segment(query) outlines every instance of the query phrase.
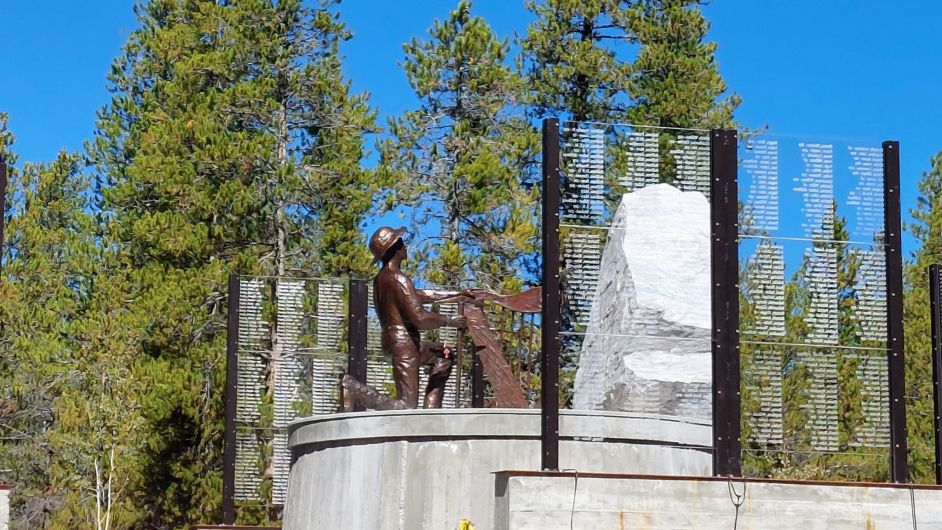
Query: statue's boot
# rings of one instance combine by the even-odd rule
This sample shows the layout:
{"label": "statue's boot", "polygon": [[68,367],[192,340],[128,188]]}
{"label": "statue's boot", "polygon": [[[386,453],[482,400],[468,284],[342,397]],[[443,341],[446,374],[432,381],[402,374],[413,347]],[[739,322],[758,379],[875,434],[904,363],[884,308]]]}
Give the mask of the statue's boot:
{"label": "statue's boot", "polygon": [[[352,409],[358,403],[366,408],[376,410],[403,410],[407,408],[404,402],[385,395],[349,375],[345,375],[342,380],[345,411],[349,400]],[[348,395],[351,395],[348,401]]]}
{"label": "statue's boot", "polygon": [[452,361],[448,359],[438,358],[433,362],[426,388],[424,402],[424,408],[441,408],[446,384],[452,369]]}

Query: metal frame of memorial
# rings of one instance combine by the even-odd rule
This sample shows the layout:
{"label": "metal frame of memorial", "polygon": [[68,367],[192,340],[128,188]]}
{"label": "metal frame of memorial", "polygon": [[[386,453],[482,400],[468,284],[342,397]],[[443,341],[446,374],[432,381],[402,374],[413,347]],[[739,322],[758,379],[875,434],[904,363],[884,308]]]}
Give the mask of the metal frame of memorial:
{"label": "metal frame of memorial", "polygon": [[[805,363],[813,380],[808,385],[824,385],[806,406],[812,439],[810,453],[797,449],[796,454],[840,454],[839,443],[856,448],[887,449],[889,472],[885,480],[902,484],[908,480],[902,315],[902,272],[898,141],[885,141],[881,147],[848,144],[845,149],[835,149],[835,144],[807,141],[790,144],[790,156],[801,153],[802,172],[794,178],[793,192],[802,194],[802,233],[794,234],[779,230],[778,217],[779,140],[759,138],[756,150],[743,164],[752,175],[750,198],[741,207],[754,226],[740,229],[740,237],[761,240],[755,259],[767,269],[759,275],[774,274],[775,265],[761,262],[762,246],[773,241],[806,244],[805,257],[809,269],[802,272],[810,297],[804,318],[811,328],[798,340],[785,338],[786,305],[783,285],[772,304],[779,313],[777,326],[761,321],[764,315],[757,308],[759,324],[743,342],[770,359],[781,352],[805,350],[787,363]],[[835,230],[838,211],[837,186],[853,185],[845,203],[853,207],[857,233],[874,237],[872,241],[853,237],[837,237]],[[864,424],[848,427],[838,423],[846,420],[837,409],[837,400],[855,394],[868,402],[862,411]],[[850,294],[839,292],[837,258],[840,247],[856,265],[851,279]],[[838,365],[855,367],[861,388],[847,390],[837,378]],[[778,278],[782,278],[784,246],[769,245],[769,250],[777,250]],[[846,297],[845,316],[852,322],[843,324],[838,315],[838,297]],[[778,436],[781,445],[782,410],[768,412],[778,415],[779,434],[764,433],[763,438]],[[837,169],[849,173],[855,180],[837,180]],[[847,456],[864,457],[864,451],[851,449]],[[886,356],[882,368],[875,363],[881,354]],[[845,218],[842,230],[848,235],[852,234]],[[778,399],[782,399],[781,378],[778,382]],[[751,211],[753,197],[757,202],[756,211]],[[845,169],[840,157],[851,163]],[[786,173],[796,170],[782,165]],[[758,376],[752,373],[753,386]]]}
{"label": "metal frame of memorial", "polygon": [[883,164],[886,266],[888,370],[890,407],[891,482],[904,483],[909,482],[909,474],[907,456],[908,449],[905,401],[904,335],[903,328],[903,286],[902,269],[899,142],[887,141],[882,143],[883,153]]}
{"label": "metal frame of memorial", "polygon": [[6,199],[8,179],[8,167],[6,161],[2,158],[0,158],[0,272],[2,272],[2,259],[4,244],[4,230],[6,214]]}
{"label": "metal frame of memorial", "polygon": [[[712,329],[714,442],[714,474],[740,476],[740,445],[738,309],[737,157],[736,130],[710,130],[710,165],[711,223]],[[559,387],[561,300],[560,271],[561,267],[560,244],[560,192],[562,185],[560,162],[560,121],[552,118],[542,121],[543,151],[542,249],[543,307],[542,321],[543,353],[541,368],[542,388],[552,390],[542,395],[541,465],[543,469],[558,469],[559,419],[558,391]]]}
{"label": "metal frame of memorial", "polygon": [[[712,130],[710,134],[710,163],[712,312],[714,467],[715,475],[741,476],[742,472],[742,422],[739,310],[739,242],[740,238],[739,215],[737,133],[733,130]],[[885,262],[885,324],[887,385],[890,482],[908,482],[906,419],[904,396],[902,307],[902,274],[899,183],[899,142],[883,142],[882,191],[883,226],[881,243]],[[558,408],[561,299],[560,272],[560,189],[565,187],[560,166],[560,123],[556,118],[543,121],[543,285],[543,386],[554,391],[553,400],[543,399],[542,467],[549,470],[558,467]],[[833,350],[843,349],[841,343],[834,343]],[[809,342],[808,347],[825,347]]]}
{"label": "metal frame of memorial", "polygon": [[737,144],[736,130],[723,129],[710,131],[711,237],[712,357],[714,476],[741,476],[741,428],[739,320],[739,278]]}
{"label": "metal frame of memorial", "polygon": [[937,263],[929,267],[930,308],[931,320],[932,352],[933,407],[933,423],[935,443],[934,451],[935,459],[935,483],[942,485],[942,268]]}
{"label": "metal frame of memorial", "polygon": [[[330,358],[322,358],[318,367],[303,368],[298,360],[285,359],[292,377],[304,370],[322,386],[339,369],[364,383],[378,381],[374,357],[379,346],[376,317],[371,313],[370,282],[359,279],[311,279],[322,283],[312,286],[297,278],[248,278],[232,274],[228,282],[229,299],[225,409],[223,489],[223,524],[233,524],[242,486],[238,486],[240,436],[245,437],[245,421],[239,419],[244,412],[238,401],[242,379],[256,377],[257,367],[240,367],[240,355],[265,346],[245,346],[263,336],[280,334],[284,325],[303,327],[306,317],[316,321],[324,315],[305,315],[304,297],[313,297],[329,305],[331,346],[316,350],[300,340],[300,330],[288,338],[295,353],[318,355],[329,349]],[[708,131],[697,130],[686,139],[695,142],[698,181],[685,184],[703,193],[709,202],[710,301],[711,327],[703,352],[712,356],[710,387],[704,387],[712,399],[714,475],[742,477],[743,451],[743,352],[740,325],[740,254],[744,231],[740,224],[740,140],[736,130],[720,129]],[[560,221],[585,205],[569,205],[567,169],[572,153],[567,152],[570,132],[563,138],[560,120],[552,118],[542,121],[541,281],[542,294],[540,370],[541,446],[540,469],[559,470],[559,429],[562,349],[571,347],[562,337],[573,309],[563,309],[568,294],[562,263],[567,248],[561,248],[562,233],[574,226]],[[908,481],[905,403],[903,397],[902,271],[899,192],[899,143],[883,142],[883,239],[873,245],[885,247],[886,339],[889,405],[890,481]],[[936,473],[942,478],[940,370],[942,359],[942,308],[939,267],[932,268],[933,350],[936,414]],[[485,403],[484,367],[475,348],[471,348],[469,381],[463,379],[459,366],[456,387],[468,384],[470,393],[454,406],[482,407]],[[266,295],[278,301],[272,310],[278,329],[261,314]],[[294,413],[282,411],[275,427],[283,429]],[[0,160],[0,195],[5,193],[6,165]],[[593,124],[601,129],[569,131],[602,135],[606,124]],[[653,145],[658,150],[657,133],[643,133]],[[280,306],[284,296],[289,314],[283,318]],[[833,342],[832,350],[847,349],[841,342]],[[589,193],[599,200],[602,192],[593,188]],[[595,230],[606,227],[589,223],[584,228]],[[336,366],[339,355],[345,355],[343,366]],[[248,325],[245,337],[239,334],[242,325]],[[456,335],[459,359],[462,340]],[[239,309],[246,304],[252,305],[242,314]],[[692,134],[679,129],[671,134]],[[283,457],[276,463],[284,471]],[[320,404],[311,410],[325,412]],[[826,346],[808,343],[816,349]]]}
{"label": "metal frame of memorial", "polygon": [[[347,304],[342,297],[343,291],[348,289],[347,280],[256,277],[231,274],[228,284],[228,321],[226,382],[222,519],[223,524],[233,524],[236,518],[236,508],[247,503],[269,509],[283,506],[290,457],[287,451],[286,424],[297,415],[293,402],[301,391],[310,393],[310,406],[322,398],[315,387],[304,389],[297,379],[302,376],[319,381],[317,386],[336,387],[340,380],[329,381],[323,370],[345,371],[361,350],[355,341],[366,335],[356,330],[363,322],[352,317],[354,332],[346,337],[340,336],[349,315],[340,313]],[[330,352],[324,360],[323,353],[302,340],[307,320],[327,316],[323,323],[330,336]],[[265,478],[261,469],[254,470],[260,450],[256,437],[260,434],[273,445],[271,454],[272,486],[269,498],[261,498],[260,484]],[[263,377],[268,377],[272,401],[267,409],[271,425],[259,425],[261,396],[258,392]],[[364,299],[365,283],[350,282],[349,292],[354,300],[348,307],[357,312],[357,300]],[[305,300],[313,295],[317,297],[319,311],[322,297],[328,315],[308,315]],[[339,367],[338,357],[352,339],[350,354],[342,353],[345,362]],[[269,345],[266,340],[279,341],[279,356],[272,355],[273,341]]]}
{"label": "metal frame of memorial", "polygon": [[[579,241],[598,242],[598,237],[590,234],[613,229],[605,225],[607,215],[597,209],[602,200],[604,143],[608,128],[617,124],[567,122],[564,127],[557,118],[543,120],[543,191],[542,228],[543,298],[542,331],[543,341],[542,388],[550,391],[543,394],[541,468],[558,470],[561,343],[562,335],[587,337],[591,334],[585,326],[587,314],[573,316],[574,311],[585,313],[585,308],[573,308],[586,300],[575,301],[572,284],[583,279],[582,271],[567,270],[568,289],[563,287],[560,274],[563,267],[561,217],[566,217],[566,229],[574,247],[566,252],[580,254]],[[713,352],[713,374],[714,432],[714,472],[723,475],[739,475],[739,422],[738,276],[736,150],[736,130],[686,130],[654,127],[637,134],[643,143],[658,150],[658,133],[668,131],[679,136],[678,151],[670,151],[678,166],[683,165],[692,181],[683,183],[686,189],[701,191],[710,203],[712,283],[706,286],[712,293],[712,339],[707,349]],[[562,326],[564,297],[568,297],[565,334]],[[566,143],[567,170],[562,168],[561,146]],[[584,230],[585,237],[573,238],[574,230]],[[579,261],[586,258],[573,255],[565,259]],[[560,137],[562,127],[568,130],[565,140]]]}
{"label": "metal frame of memorial", "polygon": [[[368,318],[369,296],[369,284],[364,280],[356,280],[352,279],[349,281],[348,302],[348,364],[347,373],[364,384],[367,382]],[[360,404],[355,404],[355,411],[364,410]]]}
{"label": "metal frame of memorial", "polygon": [[558,401],[560,340],[559,336],[561,316],[560,266],[560,165],[559,120],[555,118],[543,120],[542,129],[542,181],[542,308],[541,323],[542,343],[541,366],[541,469],[558,470],[559,422],[559,405]]}
{"label": "metal frame of memorial", "polygon": [[228,281],[228,298],[226,368],[224,453],[223,482],[222,517],[222,525],[232,525],[235,521],[235,501],[236,417],[238,370],[239,318],[240,287],[238,274],[231,274]]}

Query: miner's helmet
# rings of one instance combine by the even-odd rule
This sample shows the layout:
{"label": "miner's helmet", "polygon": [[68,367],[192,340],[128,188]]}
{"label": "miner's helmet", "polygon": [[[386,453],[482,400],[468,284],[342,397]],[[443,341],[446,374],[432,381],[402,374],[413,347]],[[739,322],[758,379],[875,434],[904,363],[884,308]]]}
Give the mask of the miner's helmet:
{"label": "miner's helmet", "polygon": [[389,227],[384,226],[376,230],[370,239],[369,244],[369,248],[374,257],[373,262],[375,263],[381,261],[386,254],[399,240],[406,231],[406,228],[398,228],[394,229]]}

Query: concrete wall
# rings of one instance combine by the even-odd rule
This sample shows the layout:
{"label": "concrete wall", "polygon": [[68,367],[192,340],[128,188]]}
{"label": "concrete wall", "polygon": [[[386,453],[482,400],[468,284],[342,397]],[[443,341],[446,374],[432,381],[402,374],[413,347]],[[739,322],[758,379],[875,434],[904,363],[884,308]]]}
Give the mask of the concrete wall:
{"label": "concrete wall", "polygon": [[[356,413],[314,417],[292,423],[288,440],[295,459],[290,474],[283,524],[286,530],[356,528],[387,530],[439,530],[456,528],[461,518],[468,518],[481,530],[493,528],[495,472],[504,469],[536,470],[539,466],[540,410],[512,409],[444,409]],[[709,475],[712,461],[708,449],[712,430],[707,423],[641,414],[563,411],[560,421],[560,466],[589,472]]]}
{"label": "concrete wall", "polygon": [[[803,530],[832,529],[942,529],[942,487],[894,487],[890,485],[847,485],[761,481],[728,481],[724,479],[685,479],[674,477],[618,477],[535,474],[528,475],[509,472],[497,475],[496,493],[497,497],[494,530],[645,529],[799,529]],[[737,511],[734,501],[742,494],[742,502]],[[918,525],[912,524],[914,508]]]}

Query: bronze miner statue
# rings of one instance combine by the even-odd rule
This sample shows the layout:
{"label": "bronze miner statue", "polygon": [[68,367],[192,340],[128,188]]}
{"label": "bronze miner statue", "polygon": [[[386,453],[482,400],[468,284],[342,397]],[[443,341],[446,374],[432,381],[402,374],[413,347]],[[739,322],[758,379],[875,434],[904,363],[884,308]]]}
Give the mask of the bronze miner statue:
{"label": "bronze miner statue", "polygon": [[423,304],[458,298],[474,299],[471,291],[430,291],[416,289],[411,280],[401,269],[401,263],[409,257],[404,238],[405,228],[381,227],[370,238],[369,247],[375,262],[382,262],[382,268],[374,279],[374,302],[381,326],[381,342],[383,350],[391,361],[397,394],[395,399],[381,393],[348,375],[343,378],[344,410],[353,410],[357,402],[368,408],[379,410],[417,408],[419,395],[419,370],[421,366],[430,366],[431,370],[424,398],[424,408],[440,408],[446,383],[452,368],[452,358],[442,342],[421,341],[420,331],[435,329],[445,326],[462,328],[466,326],[465,316],[447,316],[425,309]]}

